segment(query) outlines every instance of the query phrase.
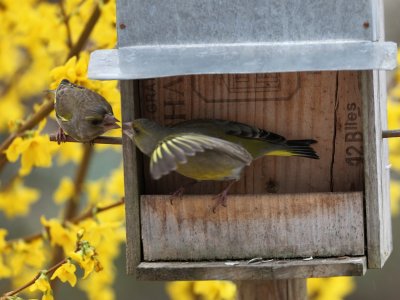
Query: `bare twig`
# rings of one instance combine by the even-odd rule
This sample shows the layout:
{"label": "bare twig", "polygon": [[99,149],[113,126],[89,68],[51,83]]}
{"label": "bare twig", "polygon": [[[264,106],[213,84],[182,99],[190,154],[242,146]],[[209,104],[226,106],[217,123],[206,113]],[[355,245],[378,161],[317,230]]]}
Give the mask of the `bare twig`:
{"label": "bare twig", "polygon": [[66,28],[67,34],[67,45],[69,49],[72,49],[73,46],[72,37],[71,31],[69,23],[70,16],[67,15],[65,9],[64,4],[64,0],[60,0],[59,3],[61,14]]}
{"label": "bare twig", "polygon": [[[101,144],[109,144],[118,145],[122,144],[122,138],[118,137],[99,136],[90,142],[90,143]],[[80,142],[67,135],[66,134],[66,138],[65,142],[80,143]],[[50,140],[50,141],[57,142],[57,138],[55,134],[53,134],[49,136]]]}
{"label": "bare twig", "polygon": [[85,180],[87,173],[89,165],[93,152],[93,147],[89,144],[83,144],[84,150],[82,159],[76,173],[74,185],[75,188],[72,197],[68,200],[66,208],[64,213],[63,222],[69,221],[76,216],[78,206],[80,197],[82,192],[83,184]]}
{"label": "bare twig", "polygon": [[124,204],[124,198],[121,198],[121,200],[112,204],[102,207],[95,207],[91,209],[90,209],[85,213],[75,218],[71,221],[73,224],[77,224],[85,220],[85,219],[89,219],[93,217],[99,213],[103,212],[122,205]]}
{"label": "bare twig", "polygon": [[[81,49],[83,49],[87,41],[101,14],[101,10],[98,4],[96,6],[86,25],[74,47],[69,51],[68,57],[78,56]],[[105,4],[110,1],[109,0],[105,0],[104,3]]]}

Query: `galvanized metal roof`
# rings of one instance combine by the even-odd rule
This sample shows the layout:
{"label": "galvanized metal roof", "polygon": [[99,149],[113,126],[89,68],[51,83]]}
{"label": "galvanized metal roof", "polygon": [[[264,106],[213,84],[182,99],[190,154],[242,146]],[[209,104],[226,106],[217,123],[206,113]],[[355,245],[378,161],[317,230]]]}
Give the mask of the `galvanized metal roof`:
{"label": "galvanized metal roof", "polygon": [[134,79],[191,74],[243,73],[301,71],[342,70],[393,69],[396,64],[396,47],[394,43],[378,41],[378,25],[377,0],[313,0],[146,0],[118,0],[117,9],[118,49],[96,51],[92,54],[89,69],[89,77],[97,79]]}

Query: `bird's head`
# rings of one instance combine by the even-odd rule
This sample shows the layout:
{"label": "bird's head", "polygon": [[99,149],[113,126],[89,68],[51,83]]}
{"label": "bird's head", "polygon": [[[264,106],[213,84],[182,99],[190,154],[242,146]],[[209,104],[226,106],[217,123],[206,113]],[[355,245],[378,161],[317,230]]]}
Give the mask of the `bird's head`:
{"label": "bird's head", "polygon": [[123,133],[129,137],[139,148],[142,152],[146,154],[150,154],[154,149],[157,145],[163,135],[163,127],[157,123],[148,119],[140,118],[142,119],[136,119],[131,122],[126,122],[122,124]]}
{"label": "bird's head", "polygon": [[87,130],[92,131],[93,131],[94,136],[96,134],[101,134],[108,131],[108,130],[121,128],[120,127],[120,126],[116,123],[120,121],[113,115],[112,110],[111,112],[105,109],[104,107],[99,106],[92,109],[94,109],[89,115],[85,117],[86,122],[88,126]]}

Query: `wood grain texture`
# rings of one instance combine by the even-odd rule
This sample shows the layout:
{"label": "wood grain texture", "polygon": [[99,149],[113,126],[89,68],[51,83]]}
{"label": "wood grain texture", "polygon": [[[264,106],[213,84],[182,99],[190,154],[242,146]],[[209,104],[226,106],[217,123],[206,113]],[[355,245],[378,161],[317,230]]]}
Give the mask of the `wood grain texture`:
{"label": "wood grain texture", "polygon": [[390,177],[389,172],[388,153],[387,142],[382,140],[382,129],[386,129],[386,95],[385,78],[383,72],[373,71],[363,72],[362,79],[363,103],[365,109],[364,118],[364,148],[365,170],[365,186],[367,237],[368,268],[381,268],[390,254],[392,250],[391,219],[390,212],[389,183]]}
{"label": "wood grain texture", "polygon": [[[142,258],[140,232],[140,214],[139,201],[143,183],[140,181],[142,168],[141,165],[140,154],[134,146],[132,142],[127,136],[123,135],[122,143],[123,147],[124,180],[125,198],[126,224],[127,243],[126,248],[127,270],[127,274],[133,274]],[[138,116],[138,107],[139,103],[138,98],[138,85],[137,81],[120,81],[121,92],[122,122],[127,122]]]}
{"label": "wood grain texture", "polygon": [[[364,257],[350,257],[322,259],[317,259],[306,261],[297,259],[295,260],[278,260],[256,264],[250,264],[246,261],[212,262],[143,262],[138,265],[137,273],[140,279],[147,280],[251,280],[258,280],[262,279],[279,280],[283,279],[321,277],[344,276],[359,276],[364,274],[366,270],[366,258]],[[233,263],[236,265],[227,265]]]}
{"label": "wood grain texture", "polygon": [[268,281],[262,280],[240,281],[236,282],[237,287],[238,291],[237,300],[259,300],[263,299],[274,300],[307,300],[307,289],[306,280],[298,279],[292,279],[290,280],[280,280]]}
{"label": "wood grain texture", "polygon": [[220,206],[214,215],[212,208],[215,203],[212,195],[193,196],[185,196],[181,199],[175,199],[172,206],[168,196],[143,195],[141,199],[141,210],[142,228],[143,257],[145,261],[191,261],[237,259],[249,259],[255,257],[274,258],[347,256],[364,255],[363,204],[363,196],[361,192],[345,193],[280,194],[260,195],[230,195],[227,200],[227,208]]}

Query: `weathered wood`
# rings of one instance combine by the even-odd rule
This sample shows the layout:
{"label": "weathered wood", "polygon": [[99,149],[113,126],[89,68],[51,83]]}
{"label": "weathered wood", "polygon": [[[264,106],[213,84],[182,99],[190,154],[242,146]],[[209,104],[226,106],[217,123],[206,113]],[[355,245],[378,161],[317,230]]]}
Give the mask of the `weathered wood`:
{"label": "weathered wood", "polygon": [[[134,146],[132,142],[127,136],[123,135],[122,143],[123,145],[124,179],[125,197],[126,226],[127,242],[126,248],[127,268],[127,273],[132,275],[135,271],[137,266],[142,259],[140,233],[140,201],[139,201],[143,183],[140,179],[142,170],[140,157],[141,155]],[[138,92],[138,85],[137,81],[120,81],[121,91],[122,121],[125,122],[131,121],[138,116],[139,109]]]}
{"label": "weathered wood", "polygon": [[143,262],[139,264],[137,271],[139,278],[145,280],[220,280],[224,279],[229,280],[257,280],[264,279],[275,280],[299,278],[324,277],[341,276],[359,276],[364,274],[366,270],[366,256],[360,257],[349,257],[322,259],[315,259],[306,261],[301,259],[285,260],[279,260],[264,262],[257,264],[250,264],[246,261],[201,262]]}
{"label": "weathered wood", "polygon": [[386,96],[385,78],[383,72],[373,71],[363,72],[362,81],[364,115],[364,144],[365,178],[366,220],[368,264],[368,268],[381,268],[392,251],[392,245],[389,189],[389,169],[387,141],[383,140],[381,135],[382,129],[386,129]]}
{"label": "weathered wood", "polygon": [[185,196],[181,199],[175,199],[172,206],[168,196],[143,195],[141,201],[142,230],[144,261],[191,261],[233,259],[249,259],[255,257],[274,258],[347,256],[364,255],[363,196],[361,192],[348,193],[277,194],[253,195],[230,195],[227,200],[227,207],[218,207],[215,214],[211,211],[215,201],[212,195]]}
{"label": "weathered wood", "polygon": [[336,94],[334,116],[334,131],[332,143],[332,159],[331,164],[332,168],[331,181],[331,191],[359,191],[363,190],[364,173],[363,154],[363,133],[361,93],[359,85],[359,73],[353,72],[337,72]]}
{"label": "weathered wood", "polygon": [[263,299],[276,300],[307,300],[307,289],[306,280],[298,279],[292,279],[290,280],[280,280],[268,281],[262,280],[240,281],[236,282],[238,291],[237,300],[259,300]]}

